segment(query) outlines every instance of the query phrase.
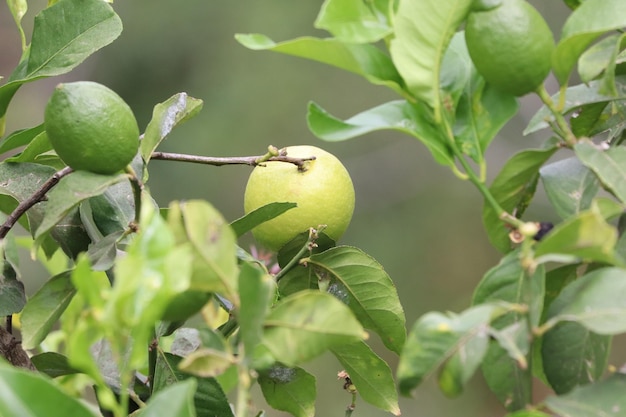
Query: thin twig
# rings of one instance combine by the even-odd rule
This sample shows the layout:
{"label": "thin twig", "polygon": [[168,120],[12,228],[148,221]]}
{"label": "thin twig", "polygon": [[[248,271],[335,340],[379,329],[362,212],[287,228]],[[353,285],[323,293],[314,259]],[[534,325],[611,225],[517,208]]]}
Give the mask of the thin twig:
{"label": "thin twig", "polygon": [[315,160],[315,156],[303,158],[290,157],[286,155],[280,155],[274,156],[264,159],[263,156],[226,157],[210,157],[176,153],[158,152],[153,152],[150,159],[177,161],[203,164],[216,166],[233,165],[244,165],[255,166],[261,164],[266,161],[277,161],[290,163],[295,165],[302,170],[305,161]]}
{"label": "thin twig", "polygon": [[3,239],[23,214],[33,206],[39,202],[44,200],[46,193],[58,183],[60,179],[74,171],[69,167],[65,167],[54,174],[36,191],[28,198],[22,201],[7,218],[5,222],[0,227],[0,239]]}

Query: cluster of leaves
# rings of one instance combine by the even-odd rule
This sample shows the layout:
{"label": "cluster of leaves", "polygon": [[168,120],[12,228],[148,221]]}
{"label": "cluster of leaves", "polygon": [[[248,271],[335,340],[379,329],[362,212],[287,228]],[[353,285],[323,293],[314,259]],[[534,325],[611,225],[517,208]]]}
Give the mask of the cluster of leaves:
{"label": "cluster of leaves", "polygon": [[[321,62],[362,76],[371,83],[392,89],[400,98],[363,111],[343,121],[313,102],[309,105],[307,119],[311,132],[326,141],[342,141],[379,130],[397,130],[420,140],[438,163],[448,167],[460,178],[469,180],[484,197],[483,223],[490,241],[503,255],[502,261],[485,275],[476,288],[471,308],[459,314],[431,312],[414,323],[403,349],[397,373],[400,393],[408,395],[428,376],[435,374],[444,393],[457,396],[478,368],[511,417],[545,417],[544,408],[561,415],[584,417],[591,415],[622,415],[625,404],[621,391],[626,377],[622,372],[610,372],[607,365],[612,336],[626,331],[626,305],[621,288],[626,284],[626,237],[624,233],[626,186],[625,110],[626,82],[624,78],[626,3],[621,0],[565,1],[572,11],[564,24],[552,58],[552,71],[559,85],[559,92],[551,97],[543,87],[537,92],[544,104],[523,133],[549,128],[551,136],[541,148],[523,150],[509,159],[490,185],[486,185],[486,150],[502,126],[518,112],[517,98],[493,89],[477,72],[466,49],[462,25],[474,6],[472,0],[445,2],[434,0],[326,0],[314,25],[332,34],[327,38],[303,37],[278,43],[261,34],[238,34],[238,42],[251,49],[272,51]],[[525,210],[532,201],[540,182],[560,222],[551,230],[536,219],[521,220]],[[557,394],[535,404],[531,396],[533,381],[542,381]],[[584,84],[570,85],[571,75],[576,69]],[[482,2],[497,6],[498,1]]]}
{"label": "cluster of leaves", "polygon": [[[377,334],[388,349],[399,355],[406,338],[404,313],[392,281],[378,262],[356,247],[339,246],[314,230],[286,246],[277,256],[282,270],[273,276],[266,264],[237,245],[237,239],[255,226],[296,206],[292,203],[274,203],[230,223],[206,201],[173,202],[159,209],[144,185],[149,181],[148,167],[155,150],[174,128],[200,112],[203,103],[182,92],[155,106],[152,117],[143,134],[138,154],[126,172],[108,176],[68,169],[52,150],[43,125],[4,134],[7,110],[14,95],[23,84],[67,72],[120,35],[123,26],[111,6],[102,0],[58,0],[36,15],[30,43],[26,42],[21,22],[27,8],[26,0],[7,0],[23,41],[22,59],[0,90],[1,154],[10,153],[0,164],[0,210],[4,223],[0,228],[4,268],[0,285],[0,314],[7,317],[20,312],[21,346],[36,353],[30,358],[38,374],[0,363],[0,415],[83,417],[101,415],[125,416],[137,407],[133,415],[185,417],[200,416],[246,416],[250,411],[250,388],[257,382],[270,406],[302,417],[315,415],[316,378],[299,366],[326,352],[332,353],[364,400],[394,414],[399,414],[398,398],[391,369],[365,342],[368,330]],[[51,278],[26,301],[18,261],[20,247],[31,251],[50,272]],[[100,412],[77,398],[86,386],[94,386]],[[186,320],[203,309],[197,328],[182,328]],[[17,220],[30,236],[15,236],[12,227]],[[0,346],[4,358],[11,360],[9,349],[22,349],[16,344]],[[231,390],[236,390],[234,406],[226,398]]]}

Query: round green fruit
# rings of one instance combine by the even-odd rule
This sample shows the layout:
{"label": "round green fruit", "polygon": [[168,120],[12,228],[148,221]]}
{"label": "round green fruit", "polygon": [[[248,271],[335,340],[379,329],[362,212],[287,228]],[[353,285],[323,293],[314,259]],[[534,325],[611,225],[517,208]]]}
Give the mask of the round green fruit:
{"label": "round green fruit", "polygon": [[56,153],[67,165],[76,170],[83,170],[101,174],[113,174],[125,168],[132,160],[138,151],[139,141],[139,129],[132,111],[122,98],[109,88],[94,82],[61,83],[56,87],[45,108],[44,123],[47,135]]}
{"label": "round green fruit", "polygon": [[552,32],[539,12],[525,0],[502,0],[498,6],[486,10],[470,13],[466,23],[465,32],[466,44],[474,65],[487,82],[499,90],[517,96],[521,96],[536,90],[544,81],[551,69],[551,56],[555,46]]}
{"label": "round green fruit", "polygon": [[255,167],[250,176],[246,187],[244,199],[244,209],[246,214],[268,204],[276,202],[295,202],[298,206],[258,226],[251,231],[258,242],[269,249],[277,251],[288,242],[311,227],[316,228],[323,224],[327,227],[322,231],[335,241],[339,239],[348,227],[354,210],[355,198],[354,188],[347,170],[335,156],[319,148],[312,146],[293,146],[285,148],[289,157],[304,158],[313,156],[317,159],[305,162],[303,171],[291,163],[272,161]]}

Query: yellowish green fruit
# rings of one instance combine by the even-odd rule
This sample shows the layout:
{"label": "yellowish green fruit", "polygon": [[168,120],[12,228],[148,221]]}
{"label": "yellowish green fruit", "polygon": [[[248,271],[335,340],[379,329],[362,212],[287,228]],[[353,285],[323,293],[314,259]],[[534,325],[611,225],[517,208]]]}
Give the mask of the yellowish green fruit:
{"label": "yellowish green fruit", "polygon": [[487,82],[499,90],[517,96],[521,96],[536,90],[544,81],[551,69],[551,56],[555,45],[552,32],[539,12],[525,0],[502,0],[499,6],[487,10],[470,13],[466,23],[465,36],[469,53],[478,71]]}
{"label": "yellowish green fruit", "polygon": [[295,202],[298,206],[258,226],[251,231],[258,242],[269,249],[277,251],[294,238],[311,227],[316,228],[321,225],[327,225],[323,232],[336,241],[342,236],[349,224],[354,210],[355,198],[354,188],[350,177],[345,167],[334,155],[314,146],[292,146],[285,149],[289,157],[306,158],[314,155],[316,159],[305,163],[304,170],[299,170],[297,166],[290,163],[274,161],[255,167],[250,176],[246,187],[244,199],[244,209],[246,214],[265,205],[276,202]]}
{"label": "yellowish green fruit", "polygon": [[83,170],[101,174],[112,174],[121,170],[129,164],[137,153],[139,144],[139,129],[132,111],[120,96],[105,86],[94,82],[60,83],[55,89],[46,106],[44,117],[44,123],[47,135],[56,153],[67,165],[76,170]]}

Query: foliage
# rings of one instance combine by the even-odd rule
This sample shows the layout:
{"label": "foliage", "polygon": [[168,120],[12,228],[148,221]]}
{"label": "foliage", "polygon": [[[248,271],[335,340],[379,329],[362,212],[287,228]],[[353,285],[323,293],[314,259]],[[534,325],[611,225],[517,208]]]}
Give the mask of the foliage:
{"label": "foliage", "polygon": [[[312,228],[277,252],[278,269],[257,253],[237,246],[237,239],[255,227],[295,207],[288,202],[271,204],[230,222],[206,200],[175,201],[159,208],[146,188],[152,159],[173,159],[212,164],[258,164],[275,157],[275,153],[230,160],[165,154],[156,150],[172,130],[201,111],[202,102],[182,92],[157,105],[142,137],[139,152],[127,169],[108,176],[70,169],[55,154],[42,125],[5,134],[5,121],[13,96],[23,84],[68,72],[119,36],[123,27],[112,6],[101,0],[54,0],[36,16],[28,45],[21,22],[27,8],[27,0],[7,0],[22,40],[22,58],[0,89],[0,153],[13,152],[0,163],[0,208],[7,220],[0,227],[2,246],[1,314],[19,314],[24,348],[34,352],[30,360],[39,373],[18,369],[14,354],[21,345],[0,340],[0,350],[9,363],[0,363],[0,414],[26,416],[166,415],[176,417],[250,415],[250,389],[257,382],[269,406],[299,417],[315,416],[316,380],[303,366],[325,352],[334,355],[345,371],[340,374],[353,400],[345,415],[354,413],[357,396],[388,413],[399,415],[398,394],[409,395],[426,379],[433,376],[446,396],[459,396],[478,369],[511,417],[622,415],[624,374],[606,366],[613,336],[626,332],[626,272],[624,227],[626,196],[626,153],[624,149],[624,39],[621,31],[626,25],[626,4],[621,0],[565,1],[572,9],[552,56],[552,69],[560,88],[552,97],[543,86],[536,91],[544,105],[530,122],[525,133],[550,129],[544,146],[515,153],[488,185],[486,152],[499,131],[519,111],[516,98],[483,81],[468,54],[461,27],[478,4],[495,2],[416,0],[325,0],[315,24],[330,38],[303,37],[278,43],[261,34],[238,34],[235,39],[250,49],[273,51],[325,63],[350,72],[398,94],[398,98],[342,120],[311,102],[306,119],[312,132],[325,141],[342,141],[380,130],[396,130],[418,139],[439,163],[473,185],[484,197],[483,224],[490,241],[504,256],[476,286],[472,306],[459,313],[428,312],[406,330],[404,312],[392,280],[379,263],[359,248],[338,245]],[[17,221],[29,234],[27,246],[50,271],[50,279],[27,301],[21,281],[14,228]],[[523,217],[541,183],[560,222],[554,225]],[[197,328],[183,327],[185,321],[164,321],[166,310],[199,299],[204,303]],[[367,342],[368,331],[376,334],[390,353],[400,356],[396,374]],[[95,386],[99,411],[77,398],[86,385]],[[535,384],[547,384],[556,394],[536,402],[531,395]],[[570,85],[575,66],[586,84]],[[189,318],[199,310],[189,309],[184,317]],[[233,405],[226,396],[233,390]]]}

